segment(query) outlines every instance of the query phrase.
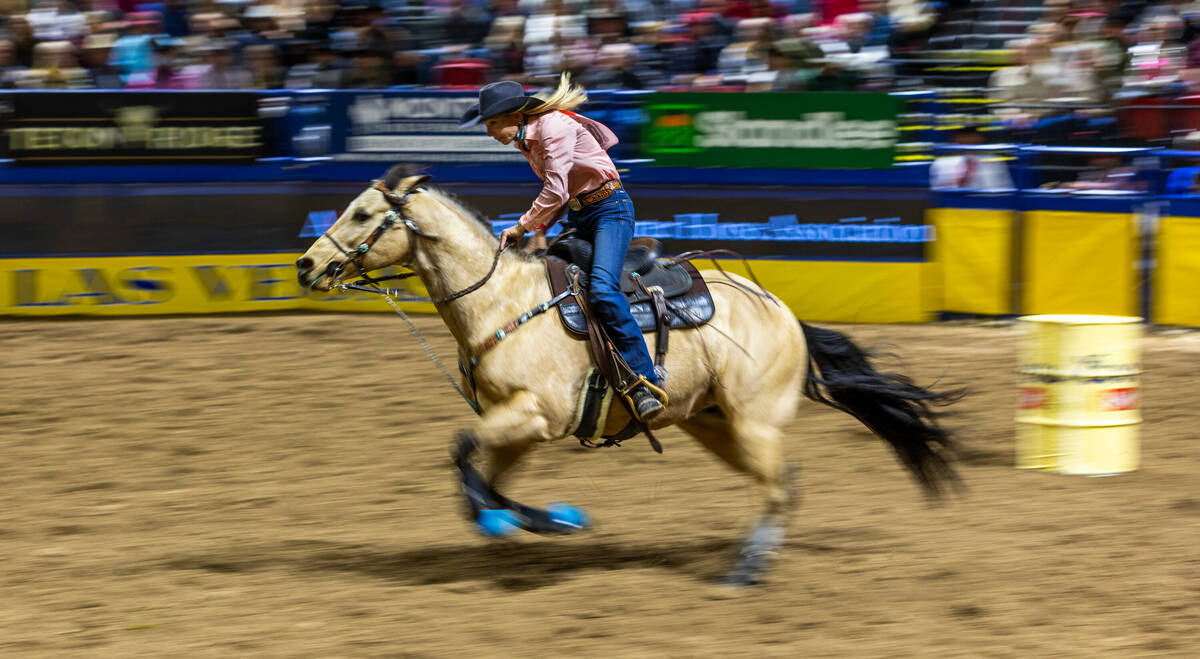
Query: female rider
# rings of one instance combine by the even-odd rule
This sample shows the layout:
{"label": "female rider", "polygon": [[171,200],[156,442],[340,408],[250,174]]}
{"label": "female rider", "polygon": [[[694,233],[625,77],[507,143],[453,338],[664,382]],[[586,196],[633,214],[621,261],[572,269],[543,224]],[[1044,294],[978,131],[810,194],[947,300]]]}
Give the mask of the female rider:
{"label": "female rider", "polygon": [[641,380],[628,393],[634,413],[645,423],[663,411],[665,398],[640,329],[619,286],[622,266],[634,232],[634,207],[606,150],[617,143],[617,138],[604,124],[570,112],[588,99],[584,90],[572,84],[564,73],[556,90],[546,98],[525,95],[521,84],[508,80],[487,85],[479,91],[479,103],[464,113],[460,128],[483,122],[490,137],[505,145],[515,144],[545,184],[527,212],[500,235],[501,249],[518,242],[527,232],[536,231],[540,237],[557,220],[564,206],[570,206],[568,221],[578,236],[593,243],[593,263],[589,279],[589,298],[592,310],[627,363]]}

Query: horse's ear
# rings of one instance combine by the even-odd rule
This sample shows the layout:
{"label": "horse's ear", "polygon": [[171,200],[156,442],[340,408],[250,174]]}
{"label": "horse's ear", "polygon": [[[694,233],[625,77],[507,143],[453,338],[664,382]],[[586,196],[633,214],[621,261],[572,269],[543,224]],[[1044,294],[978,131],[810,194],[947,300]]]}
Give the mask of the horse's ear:
{"label": "horse's ear", "polygon": [[431,179],[431,175],[417,175],[405,179],[400,187],[406,192],[411,191],[419,187],[425,186]]}

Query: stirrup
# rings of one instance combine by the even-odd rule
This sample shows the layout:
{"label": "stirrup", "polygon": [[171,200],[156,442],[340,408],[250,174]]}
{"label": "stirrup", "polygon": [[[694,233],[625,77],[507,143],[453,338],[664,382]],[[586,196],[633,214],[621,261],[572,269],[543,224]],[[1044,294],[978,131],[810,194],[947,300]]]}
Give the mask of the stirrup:
{"label": "stirrup", "polygon": [[663,389],[651,383],[643,376],[639,376],[631,385],[626,387],[622,394],[626,401],[631,412],[638,421],[646,424],[647,420],[642,418],[637,411],[637,406],[633,398],[633,392],[640,387],[645,387],[647,392],[660,402],[664,411],[669,403],[669,397]]}

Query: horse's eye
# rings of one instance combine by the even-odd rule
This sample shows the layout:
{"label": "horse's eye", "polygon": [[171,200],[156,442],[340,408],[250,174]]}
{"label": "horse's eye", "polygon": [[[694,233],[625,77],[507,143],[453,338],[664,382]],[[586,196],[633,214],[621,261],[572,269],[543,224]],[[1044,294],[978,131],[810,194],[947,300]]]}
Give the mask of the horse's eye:
{"label": "horse's eye", "polygon": [[362,223],[366,222],[369,218],[369,214],[362,210],[357,210],[354,216],[355,221]]}

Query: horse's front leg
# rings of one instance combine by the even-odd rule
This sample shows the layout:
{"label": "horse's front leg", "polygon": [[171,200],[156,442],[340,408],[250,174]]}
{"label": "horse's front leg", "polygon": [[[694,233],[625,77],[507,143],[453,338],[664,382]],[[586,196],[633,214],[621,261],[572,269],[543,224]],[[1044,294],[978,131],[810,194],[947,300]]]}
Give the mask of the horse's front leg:
{"label": "horse's front leg", "polygon": [[[518,528],[539,533],[572,533],[587,528],[586,516],[579,510],[563,504],[553,504],[546,510],[526,506],[501,495],[494,487],[503,477],[535,443],[553,438],[549,423],[539,411],[533,395],[522,391],[505,403],[490,406],[474,429],[458,431],[452,456],[460,473],[460,480],[470,516],[479,530],[488,535],[503,535]],[[474,465],[473,458],[479,452],[483,453],[489,477],[482,476]]]}

